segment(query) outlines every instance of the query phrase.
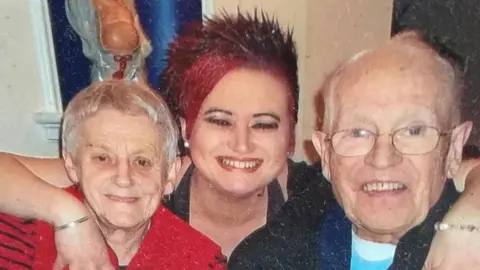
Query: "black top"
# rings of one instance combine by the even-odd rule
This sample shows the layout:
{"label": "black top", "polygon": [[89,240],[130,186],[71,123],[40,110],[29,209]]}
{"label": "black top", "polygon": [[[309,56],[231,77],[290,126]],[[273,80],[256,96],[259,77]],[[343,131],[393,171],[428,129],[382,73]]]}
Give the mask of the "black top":
{"label": "black top", "polygon": [[[244,240],[236,249],[230,258],[227,269],[321,269],[317,239],[318,233],[322,228],[326,206],[333,207],[336,203],[330,196],[331,185],[321,180],[320,182],[313,182],[306,188],[304,193],[288,201],[283,209],[282,213],[264,227],[258,230]],[[424,263],[434,234],[434,223],[441,220],[451,206],[459,196],[455,189],[453,181],[448,181],[440,199],[430,211],[425,221],[408,232],[398,243],[393,264],[389,269],[398,270],[416,269],[420,270]],[[351,249],[348,245],[347,250]]]}
{"label": "black top", "polygon": [[[276,224],[285,216],[289,216],[292,212],[302,211],[301,219],[295,220],[299,223],[305,222],[316,227],[321,223],[327,203],[335,201],[329,184],[323,175],[320,164],[309,165],[304,162],[295,162],[288,159],[288,177],[287,184],[288,200],[285,204],[281,188],[277,180],[274,180],[268,187],[268,194],[269,198],[267,216],[267,228],[271,224]],[[194,167],[190,166],[179,184],[165,204],[171,211],[187,222],[189,222],[190,190],[190,185]],[[253,233],[253,235],[248,237],[238,245],[231,254],[231,258],[236,258],[242,255],[245,248],[252,244],[268,248],[268,244],[264,244],[259,242],[254,242],[258,234]],[[303,198],[315,198],[309,202]],[[250,269],[241,267],[236,269]]]}
{"label": "black top", "polygon": [[263,227],[250,235],[239,244],[229,258],[228,269],[315,269],[317,264],[315,250],[315,236],[323,221],[327,207],[335,202],[330,184],[321,173],[321,168],[317,165],[309,166],[301,162],[298,167],[299,171],[291,171],[293,179],[289,188],[292,192],[291,196],[279,213]]}
{"label": "black top", "polygon": [[[296,163],[291,160],[288,160],[288,174],[287,187],[288,197],[295,196],[304,192],[305,187],[313,180],[317,180],[324,181],[320,166],[310,166],[303,162]],[[190,211],[190,189],[193,173],[195,168],[193,164],[188,168],[174,192],[168,197],[165,203],[166,207],[185,221],[189,223]],[[273,218],[281,209],[285,203],[284,197],[279,182],[275,179],[274,181],[270,182],[267,188],[268,196],[267,222]]]}

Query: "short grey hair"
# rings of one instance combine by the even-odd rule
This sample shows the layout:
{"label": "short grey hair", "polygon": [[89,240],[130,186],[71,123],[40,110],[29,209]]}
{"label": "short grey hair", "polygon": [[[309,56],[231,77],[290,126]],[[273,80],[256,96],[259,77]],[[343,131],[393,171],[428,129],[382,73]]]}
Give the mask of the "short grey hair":
{"label": "short grey hair", "polygon": [[99,82],[94,83],[85,89],[79,92],[69,103],[64,114],[62,128],[62,140],[63,148],[73,154],[77,145],[77,129],[80,123],[93,115],[103,108],[113,108],[123,112],[133,114],[144,113],[160,127],[164,132],[164,143],[163,148],[165,152],[167,165],[171,166],[177,155],[178,151],[178,141],[179,135],[178,128],[166,103],[158,93],[147,87],[136,82],[121,80],[111,80],[107,81]]}
{"label": "short grey hair", "polygon": [[[461,119],[461,102],[463,91],[463,73],[455,61],[445,56],[439,54],[431,44],[430,45],[418,31],[408,30],[394,36],[387,44],[397,44],[409,49],[418,50],[431,54],[438,64],[438,70],[443,75],[441,78],[446,86],[450,104],[450,110],[447,116],[450,125],[455,125],[459,123]],[[321,94],[324,100],[324,116],[322,124],[322,129],[326,132],[331,132],[334,117],[335,105],[334,94],[339,82],[343,79],[344,71],[352,64],[358,61],[367,55],[374,52],[374,50],[365,50],[355,55],[342,63],[328,76],[323,85]]]}

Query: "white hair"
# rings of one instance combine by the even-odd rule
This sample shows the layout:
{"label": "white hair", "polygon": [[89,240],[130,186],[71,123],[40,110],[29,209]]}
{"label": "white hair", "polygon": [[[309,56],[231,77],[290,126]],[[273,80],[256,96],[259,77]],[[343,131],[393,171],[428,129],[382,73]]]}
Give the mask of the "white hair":
{"label": "white hair", "polygon": [[176,158],[178,151],[178,140],[179,134],[177,126],[166,103],[158,93],[151,89],[135,82],[120,80],[111,80],[109,81],[98,82],[91,85],[77,94],[68,105],[64,115],[62,127],[62,140],[63,148],[73,154],[77,145],[77,129],[80,123],[100,110],[104,108],[114,108],[121,112],[136,113],[140,112],[145,114],[156,124],[164,130],[164,143],[163,148],[165,152],[167,165],[170,166]]}

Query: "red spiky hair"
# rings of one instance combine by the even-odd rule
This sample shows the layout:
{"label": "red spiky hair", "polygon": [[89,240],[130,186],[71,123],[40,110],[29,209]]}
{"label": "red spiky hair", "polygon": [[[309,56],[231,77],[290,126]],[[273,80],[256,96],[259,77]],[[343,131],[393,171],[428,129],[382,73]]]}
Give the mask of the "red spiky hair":
{"label": "red spiky hair", "polygon": [[285,81],[291,90],[291,111],[293,121],[297,123],[298,102],[299,90],[297,72],[297,55],[291,29],[284,31],[280,26],[278,20],[256,10],[252,13],[243,14],[239,11],[234,15],[230,15],[225,12],[206,20],[203,25],[199,23],[193,25],[171,43],[168,51],[167,64],[161,78],[161,87],[173,101],[173,109],[187,120],[187,134],[191,128],[203,101],[213,88],[224,75],[235,68],[244,67],[265,70],[281,76]]}

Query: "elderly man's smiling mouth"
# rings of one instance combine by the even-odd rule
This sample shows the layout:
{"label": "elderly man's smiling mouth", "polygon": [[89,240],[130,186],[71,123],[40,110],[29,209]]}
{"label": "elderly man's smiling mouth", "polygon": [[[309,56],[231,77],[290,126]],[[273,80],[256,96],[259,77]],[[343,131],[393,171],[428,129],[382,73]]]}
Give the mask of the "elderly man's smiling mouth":
{"label": "elderly man's smiling mouth", "polygon": [[404,184],[400,182],[396,181],[373,181],[366,183],[361,186],[361,190],[369,195],[375,196],[382,195],[395,195],[400,194],[407,190],[407,186]]}

